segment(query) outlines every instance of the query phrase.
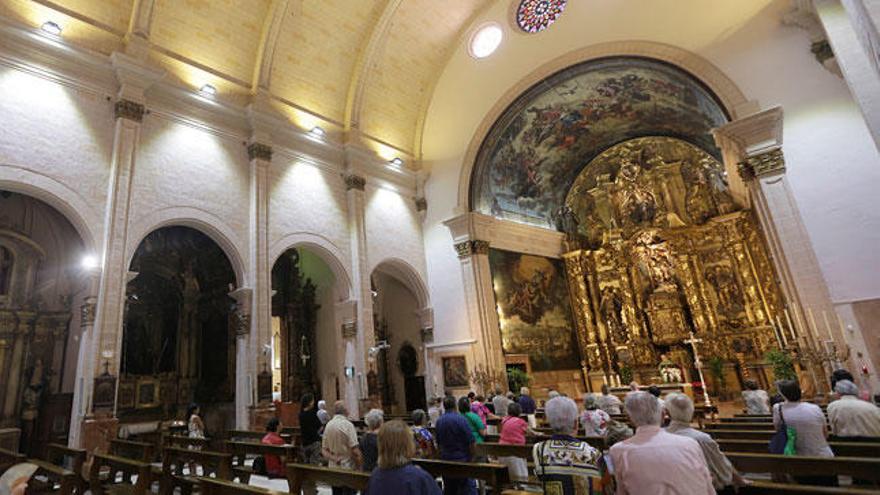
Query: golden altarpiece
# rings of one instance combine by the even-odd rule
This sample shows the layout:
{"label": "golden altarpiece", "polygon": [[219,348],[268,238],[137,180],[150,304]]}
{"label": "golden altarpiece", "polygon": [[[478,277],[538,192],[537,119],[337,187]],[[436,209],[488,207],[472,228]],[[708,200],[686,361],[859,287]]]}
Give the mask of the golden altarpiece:
{"label": "golden altarpiece", "polygon": [[728,191],[722,164],[698,147],[670,137],[642,137],[619,143],[593,159],[577,177],[556,217],[566,234],[565,261],[573,310],[587,374],[594,390],[605,381],[614,382],[624,375],[643,383],[659,381],[659,367],[675,365],[683,372],[682,381],[695,381],[692,347],[685,342],[692,331],[701,340],[698,349],[702,359],[722,358],[727,374],[749,375],[765,383],[772,377],[762,372],[764,351],[781,344],[776,323],[783,310],[781,295],[763,238],[751,211],[737,207]]}

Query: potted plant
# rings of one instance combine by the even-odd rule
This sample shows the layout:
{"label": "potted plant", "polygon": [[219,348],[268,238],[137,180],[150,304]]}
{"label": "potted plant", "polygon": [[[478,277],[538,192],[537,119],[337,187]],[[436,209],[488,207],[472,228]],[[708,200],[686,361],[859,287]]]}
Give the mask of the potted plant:
{"label": "potted plant", "polygon": [[531,380],[526,372],[518,368],[509,368],[507,371],[508,384],[512,392],[518,393],[522,387],[528,387]]}
{"label": "potted plant", "polygon": [[765,359],[773,371],[774,376],[776,380],[798,380],[797,375],[791,355],[786,351],[774,348],[766,352]]}

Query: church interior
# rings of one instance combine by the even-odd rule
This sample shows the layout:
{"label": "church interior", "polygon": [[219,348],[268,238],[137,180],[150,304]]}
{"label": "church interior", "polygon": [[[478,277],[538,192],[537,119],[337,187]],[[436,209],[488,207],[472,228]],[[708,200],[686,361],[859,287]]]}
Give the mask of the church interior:
{"label": "church interior", "polygon": [[[388,422],[437,407],[442,397],[528,395],[538,403],[532,433],[549,424],[544,406],[561,393],[584,410],[587,396],[611,394],[626,402],[629,392],[654,386],[663,394],[685,394],[695,406],[699,425],[754,485],[746,493],[803,493],[774,474],[792,467],[767,452],[773,414],[748,422],[745,397],[754,386],[774,397],[779,380],[795,380],[805,400],[826,409],[841,399],[832,374],[844,369],[864,402],[880,407],[880,29],[880,3],[871,0],[248,0],[0,0],[0,471],[27,457],[52,480],[71,470],[82,490],[111,482],[89,474],[110,453],[125,473],[124,448],[150,444],[147,463],[178,455],[236,451],[236,436],[260,439],[268,421],[277,417],[295,446],[307,397],[344,410],[355,423],[379,408]],[[796,468],[840,477],[843,494],[880,490],[879,433],[830,447],[851,462],[823,460]],[[267,481],[263,488],[219,470],[215,475],[246,486],[200,486],[196,491],[299,490]],[[460,471],[426,462],[421,466],[437,478]],[[195,407],[204,435],[187,444]],[[53,452],[82,460],[51,468]],[[525,488],[493,479],[491,493]],[[488,447],[499,422],[484,417]],[[67,490],[63,481],[30,492]],[[331,493],[317,473],[318,493]]]}

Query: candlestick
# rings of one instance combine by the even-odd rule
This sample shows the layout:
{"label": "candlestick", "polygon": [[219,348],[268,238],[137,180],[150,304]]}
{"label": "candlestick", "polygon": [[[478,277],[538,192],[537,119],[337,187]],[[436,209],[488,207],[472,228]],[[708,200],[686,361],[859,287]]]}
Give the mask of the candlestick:
{"label": "candlestick", "polygon": [[829,340],[834,341],[833,335],[832,334],[828,317],[827,313],[824,309],[822,312],[827,332],[828,332]]}
{"label": "candlestick", "polygon": [[816,348],[818,349],[820,344],[820,339],[818,335],[818,332],[814,317],[811,308],[807,307],[807,311],[810,325],[807,326],[810,328],[811,334],[814,340]]}
{"label": "candlestick", "polygon": [[779,333],[779,329],[777,328],[776,324],[771,321],[771,326],[773,329],[775,338],[780,349],[784,349],[784,346]]}
{"label": "candlestick", "polygon": [[793,313],[795,318],[796,328],[798,330],[799,334],[804,335],[803,331],[804,327],[801,321],[800,312],[796,303],[793,303],[793,309],[794,307]]}
{"label": "candlestick", "polygon": [[776,316],[776,321],[779,331],[780,334],[782,338],[782,344],[785,348],[788,345],[787,340],[785,336],[785,332],[783,327],[781,323],[781,320],[778,314]]}
{"label": "candlestick", "polygon": [[843,320],[839,313],[836,313],[837,318],[841,333],[845,340],[846,340],[846,338],[845,325]]}
{"label": "candlestick", "polygon": [[603,375],[603,384],[607,386],[609,385],[608,376],[604,374]]}
{"label": "candlestick", "polygon": [[784,312],[787,324],[791,335],[795,340],[797,339],[796,334],[792,326],[792,323],[790,315],[787,308],[784,308]]}

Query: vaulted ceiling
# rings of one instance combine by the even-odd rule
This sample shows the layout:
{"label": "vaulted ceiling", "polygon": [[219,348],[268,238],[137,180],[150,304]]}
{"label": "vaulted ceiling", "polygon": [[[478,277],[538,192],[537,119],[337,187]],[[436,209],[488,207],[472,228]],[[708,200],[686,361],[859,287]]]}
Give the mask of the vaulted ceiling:
{"label": "vaulted ceiling", "polygon": [[496,0],[3,0],[0,4],[0,15],[13,22],[36,28],[49,19],[63,26],[64,41],[103,54],[139,48],[146,58],[167,71],[166,79],[193,89],[207,83],[217,87],[216,98],[243,106],[261,90],[277,108],[306,130],[317,124],[331,133],[354,130],[366,139],[386,146],[394,153],[418,157],[419,130],[436,80],[474,18]]}

